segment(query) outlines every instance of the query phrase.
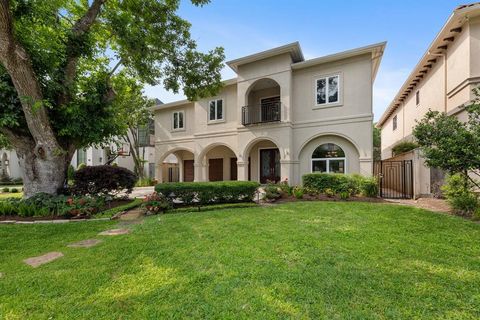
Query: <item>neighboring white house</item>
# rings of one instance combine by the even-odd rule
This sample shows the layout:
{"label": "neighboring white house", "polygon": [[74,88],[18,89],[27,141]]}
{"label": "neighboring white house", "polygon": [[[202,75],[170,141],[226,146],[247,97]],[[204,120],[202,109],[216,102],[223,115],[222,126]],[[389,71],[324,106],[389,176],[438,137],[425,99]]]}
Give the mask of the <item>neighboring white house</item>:
{"label": "neighboring white house", "polygon": [[357,173],[365,175],[372,175],[372,87],[385,47],[385,42],[309,60],[304,59],[300,46],[297,42],[227,62],[237,74],[236,78],[224,82],[224,87],[216,96],[193,102],[185,100],[159,105],[153,108],[155,117],[156,178],[160,181],[178,181],[254,180],[262,183],[288,179],[291,184],[299,184],[303,174],[313,172]]}
{"label": "neighboring white house", "polygon": [[480,3],[457,7],[449,18],[420,60],[376,125],[381,128],[382,152],[382,159],[395,160],[412,160],[414,168],[414,195],[419,196],[439,193],[439,187],[443,182],[443,174],[435,168],[427,168],[418,150],[392,158],[392,148],[400,142],[413,140],[412,131],[416,124],[416,120],[421,119],[429,109],[444,112],[451,115],[455,115],[462,120],[468,119],[463,106],[470,103],[474,97],[472,89],[480,85]]}
{"label": "neighboring white house", "polygon": [[[140,145],[140,155],[145,161],[144,171],[145,177],[155,178],[155,155],[153,126],[147,127],[138,128],[139,143]],[[108,148],[98,148],[92,147],[77,150],[74,155],[71,162],[72,166],[76,169],[79,165],[83,163],[88,166],[100,165],[105,164],[108,160],[109,149],[117,152],[118,146],[112,143]],[[22,178],[22,171],[19,164],[16,152],[13,150],[0,149],[0,178],[7,177],[11,179]],[[134,172],[134,163],[129,149],[129,144],[125,142],[120,145],[120,149],[124,151],[113,162]]]}

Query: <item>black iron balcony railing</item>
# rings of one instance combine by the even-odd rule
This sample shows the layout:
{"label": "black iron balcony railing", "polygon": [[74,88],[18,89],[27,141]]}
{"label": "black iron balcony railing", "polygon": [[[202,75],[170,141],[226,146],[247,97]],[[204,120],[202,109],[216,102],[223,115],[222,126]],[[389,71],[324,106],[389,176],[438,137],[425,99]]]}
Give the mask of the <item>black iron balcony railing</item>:
{"label": "black iron balcony railing", "polygon": [[271,103],[265,103],[257,105],[251,105],[242,107],[242,125],[249,125],[263,123],[276,122],[281,121],[281,102],[273,102]]}

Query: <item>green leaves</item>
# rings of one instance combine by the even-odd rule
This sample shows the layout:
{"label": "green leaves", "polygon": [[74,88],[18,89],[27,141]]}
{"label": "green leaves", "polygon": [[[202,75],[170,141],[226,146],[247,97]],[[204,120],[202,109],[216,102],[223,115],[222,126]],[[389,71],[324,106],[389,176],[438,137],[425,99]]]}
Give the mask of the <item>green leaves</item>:
{"label": "green leaves", "polygon": [[426,159],[427,165],[431,167],[437,167],[451,173],[465,173],[468,171],[480,169],[480,123],[478,99],[473,104],[465,108],[468,114],[469,119],[466,123],[458,120],[457,117],[434,111],[429,111],[418,123],[414,129],[413,134],[421,149]]}
{"label": "green leaves", "polygon": [[[72,28],[88,11],[93,1],[59,0],[12,0],[10,6],[14,22],[14,34],[29,56],[38,82],[42,91],[42,103],[31,103],[34,109],[47,107],[51,125],[61,145],[74,144],[77,148],[99,143],[126,132],[126,128],[133,123],[144,123],[151,115],[146,111],[152,103],[142,95],[143,84],[156,85],[162,83],[166,89],[176,92],[183,90],[186,96],[192,100],[216,94],[221,87],[220,71],[223,66],[224,54],[222,48],[216,48],[206,53],[198,52],[196,42],[191,39],[189,22],[177,15],[180,0],[110,0],[103,3],[98,15],[86,33],[77,34]],[[0,65],[0,125],[29,135],[21,104],[9,76]],[[203,6],[208,0],[191,0],[194,5]],[[73,80],[68,77],[73,71]],[[118,62],[120,67],[113,68]]]}

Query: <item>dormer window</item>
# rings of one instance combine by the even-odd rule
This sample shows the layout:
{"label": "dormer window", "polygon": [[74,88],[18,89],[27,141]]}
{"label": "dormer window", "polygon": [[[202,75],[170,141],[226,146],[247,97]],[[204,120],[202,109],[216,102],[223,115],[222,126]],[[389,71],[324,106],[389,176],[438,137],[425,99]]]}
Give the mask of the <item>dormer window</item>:
{"label": "dormer window", "polygon": [[340,75],[333,75],[316,79],[315,85],[316,87],[316,105],[318,106],[332,104],[340,102],[339,101],[340,87]]}

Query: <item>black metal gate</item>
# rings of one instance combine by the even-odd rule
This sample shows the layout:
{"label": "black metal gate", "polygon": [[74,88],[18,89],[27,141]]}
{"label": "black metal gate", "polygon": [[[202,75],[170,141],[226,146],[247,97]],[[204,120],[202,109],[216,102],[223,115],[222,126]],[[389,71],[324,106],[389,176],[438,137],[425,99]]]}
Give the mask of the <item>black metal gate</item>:
{"label": "black metal gate", "polygon": [[412,160],[390,161],[387,160],[383,161],[374,161],[374,175],[378,178],[379,184],[379,196],[384,198],[399,199],[409,199],[413,198],[413,164]]}

